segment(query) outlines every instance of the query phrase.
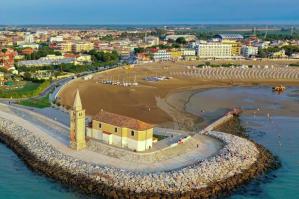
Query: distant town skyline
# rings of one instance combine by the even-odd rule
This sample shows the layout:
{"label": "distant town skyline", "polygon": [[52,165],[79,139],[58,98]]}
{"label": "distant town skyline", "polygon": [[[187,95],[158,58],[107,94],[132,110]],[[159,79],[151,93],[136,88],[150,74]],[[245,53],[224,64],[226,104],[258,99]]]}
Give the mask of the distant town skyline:
{"label": "distant town skyline", "polygon": [[249,2],[234,0],[188,0],[184,1],[172,0],[92,0],[27,0],[25,1],[13,0],[1,2],[0,11],[0,24],[5,25],[42,24],[76,24],[80,25],[87,24],[179,24],[245,24],[249,23],[262,24],[299,24],[299,5],[297,0],[287,0],[283,1],[277,0],[253,0]]}

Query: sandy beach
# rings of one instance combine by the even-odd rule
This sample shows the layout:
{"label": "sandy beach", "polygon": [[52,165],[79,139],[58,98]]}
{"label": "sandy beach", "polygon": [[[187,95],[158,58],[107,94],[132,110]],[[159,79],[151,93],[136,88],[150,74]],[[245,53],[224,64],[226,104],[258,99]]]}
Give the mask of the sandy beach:
{"label": "sandy beach", "polygon": [[[250,86],[265,85],[270,87],[280,84],[289,86],[298,85],[298,82],[291,81],[269,80],[250,81],[250,79],[238,80],[231,81],[217,80],[210,81],[197,78],[174,77],[168,80],[153,82],[145,81],[144,78],[154,76],[164,76],[169,77],[172,71],[184,71],[195,62],[187,62],[169,63],[155,63],[136,66],[130,69],[119,68],[115,70],[96,74],[90,80],[77,79],[63,89],[59,96],[59,103],[68,108],[72,105],[76,89],[79,89],[82,99],[83,106],[86,110],[87,114],[91,116],[95,114],[102,109],[111,112],[136,118],[146,122],[158,125],[162,127],[167,127],[177,129],[183,129],[192,130],[201,128],[208,124],[198,113],[194,113],[187,111],[185,106],[196,93],[214,88],[219,88],[241,86]],[[136,81],[140,85],[133,87],[127,87],[103,84],[102,80],[126,81],[131,82]],[[281,61],[270,62],[262,61],[261,64],[276,64],[277,67],[287,64]],[[232,97],[227,103],[231,104],[230,109],[238,105]],[[205,107],[202,107],[198,104],[195,106],[200,107],[200,111],[204,111],[208,103],[203,103]],[[220,100],[216,102],[221,105],[224,101]],[[209,97],[204,100],[209,102]],[[245,96],[240,95],[241,98]]]}

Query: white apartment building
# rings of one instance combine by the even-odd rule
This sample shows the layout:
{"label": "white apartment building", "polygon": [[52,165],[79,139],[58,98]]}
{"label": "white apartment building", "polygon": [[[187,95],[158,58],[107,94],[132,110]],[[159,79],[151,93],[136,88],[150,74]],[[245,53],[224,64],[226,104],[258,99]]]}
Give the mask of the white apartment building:
{"label": "white apartment building", "polygon": [[258,47],[250,46],[242,46],[241,51],[242,56],[247,57],[247,58],[250,57],[258,55]]}
{"label": "white apartment building", "polygon": [[63,36],[58,36],[54,37],[51,37],[50,39],[50,43],[57,42],[63,42],[64,39]]}
{"label": "white apartment building", "polygon": [[203,44],[199,44],[197,50],[197,54],[199,58],[231,58],[232,56],[232,46],[231,44],[213,43],[207,43]]}
{"label": "white apartment building", "polygon": [[182,55],[183,56],[195,56],[196,54],[196,53],[195,49],[189,48],[183,48],[185,49],[181,49]]}
{"label": "white apartment building", "polygon": [[148,36],[144,38],[145,43],[151,46],[154,46],[159,45],[160,40],[159,37],[149,36]]}
{"label": "white apartment building", "polygon": [[165,50],[159,50],[153,54],[153,57],[154,61],[167,61],[171,59],[171,54]]}
{"label": "white apartment building", "polygon": [[24,38],[24,42],[28,44],[34,43],[34,36],[30,33],[26,33]]}

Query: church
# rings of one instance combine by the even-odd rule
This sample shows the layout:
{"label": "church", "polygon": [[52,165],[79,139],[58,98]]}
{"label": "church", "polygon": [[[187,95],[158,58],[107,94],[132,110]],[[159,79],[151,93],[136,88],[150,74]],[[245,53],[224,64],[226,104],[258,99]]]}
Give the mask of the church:
{"label": "church", "polygon": [[91,123],[88,125],[85,124],[85,111],[82,106],[79,91],[77,90],[73,106],[70,112],[70,147],[75,150],[83,150],[86,146],[86,139],[92,139],[111,145],[118,147],[125,148],[129,149],[133,151],[139,152],[148,150],[152,148],[153,138],[153,130],[154,126],[152,125],[136,119],[108,112],[102,110],[97,113],[92,119]]}

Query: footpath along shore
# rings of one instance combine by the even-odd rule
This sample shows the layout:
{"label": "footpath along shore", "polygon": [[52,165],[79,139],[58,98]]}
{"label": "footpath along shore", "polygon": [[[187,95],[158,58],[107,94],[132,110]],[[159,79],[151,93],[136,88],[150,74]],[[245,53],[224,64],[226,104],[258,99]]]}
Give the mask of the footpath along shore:
{"label": "footpath along shore", "polygon": [[47,142],[47,140],[36,136],[27,129],[6,118],[0,117],[0,139],[12,149],[33,169],[41,172],[54,179],[79,189],[79,190],[89,194],[94,194],[110,198],[198,198],[208,198],[230,193],[235,187],[241,185],[246,182],[269,169],[269,167],[275,167],[275,161],[269,152],[262,147],[246,139],[227,133],[216,131],[205,132],[206,135],[219,139],[224,143],[224,147],[216,155],[201,161],[196,162],[192,165],[174,170],[160,172],[146,173],[129,171],[125,169],[112,168],[97,164],[86,162],[67,155]]}

